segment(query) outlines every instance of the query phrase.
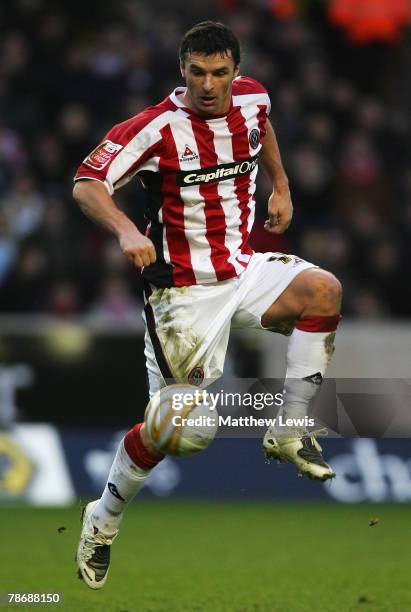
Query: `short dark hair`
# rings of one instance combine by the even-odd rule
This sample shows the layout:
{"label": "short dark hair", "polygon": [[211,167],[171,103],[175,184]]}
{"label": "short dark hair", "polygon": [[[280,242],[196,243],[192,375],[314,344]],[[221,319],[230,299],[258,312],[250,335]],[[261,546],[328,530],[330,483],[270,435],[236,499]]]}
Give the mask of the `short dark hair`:
{"label": "short dark hair", "polygon": [[236,67],[240,62],[240,48],[239,41],[231,30],[221,22],[205,21],[195,25],[183,35],[180,46],[179,53],[180,61],[183,65],[188,53],[202,53],[206,55],[212,55],[218,53],[222,56],[226,55],[228,50],[230,50]]}

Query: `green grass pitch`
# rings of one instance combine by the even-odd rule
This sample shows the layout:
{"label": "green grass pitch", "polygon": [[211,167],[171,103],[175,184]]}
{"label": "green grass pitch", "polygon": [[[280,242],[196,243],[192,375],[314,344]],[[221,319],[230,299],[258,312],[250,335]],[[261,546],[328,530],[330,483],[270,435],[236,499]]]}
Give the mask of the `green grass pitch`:
{"label": "green grass pitch", "polygon": [[[79,508],[57,509],[40,509],[4,507],[0,509],[1,552],[0,571],[0,591],[61,592],[64,600],[60,606],[53,605],[8,607],[2,609],[104,612],[274,612],[319,611],[323,612],[378,611],[390,612],[411,610],[411,578],[410,511],[408,506],[355,506],[302,504],[194,502],[173,502],[161,500],[157,502],[138,501],[128,509],[118,540],[113,544],[110,574],[106,587],[100,591],[91,591],[76,576],[74,556],[79,534]],[[379,523],[370,527],[369,520],[379,517]]]}

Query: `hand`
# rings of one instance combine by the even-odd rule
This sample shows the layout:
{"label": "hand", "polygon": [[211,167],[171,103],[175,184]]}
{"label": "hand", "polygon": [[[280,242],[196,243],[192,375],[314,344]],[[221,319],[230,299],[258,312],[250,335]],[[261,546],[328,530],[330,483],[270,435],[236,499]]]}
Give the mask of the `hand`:
{"label": "hand", "polygon": [[288,187],[283,190],[275,190],[271,195],[268,201],[268,211],[269,219],[264,223],[264,228],[267,232],[275,234],[281,234],[285,232],[290,225],[293,213],[293,207],[289,190]]}
{"label": "hand", "polygon": [[151,240],[142,234],[135,227],[134,230],[124,233],[119,236],[119,240],[120,246],[123,252],[132,263],[138,268],[145,266],[148,266],[156,261],[156,253],[155,248]]}

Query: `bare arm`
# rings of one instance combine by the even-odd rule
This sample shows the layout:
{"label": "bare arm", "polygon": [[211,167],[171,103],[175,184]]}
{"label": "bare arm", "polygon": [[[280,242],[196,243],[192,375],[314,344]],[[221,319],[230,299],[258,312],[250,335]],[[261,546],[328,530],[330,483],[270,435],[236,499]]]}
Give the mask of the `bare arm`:
{"label": "bare arm", "polygon": [[114,234],[117,238],[123,252],[136,267],[148,266],[156,261],[156,255],[153,243],[139,231],[133,222],[116,205],[103,183],[93,180],[81,180],[76,182],[73,191],[73,196],[85,215],[96,223]]}
{"label": "bare arm", "polygon": [[292,218],[293,210],[289,188],[288,179],[282,165],[281,158],[274,130],[268,118],[265,125],[267,131],[261,151],[261,161],[263,166],[273,183],[273,191],[268,201],[268,214],[269,218],[266,222],[264,228],[271,233],[281,234],[289,227]]}

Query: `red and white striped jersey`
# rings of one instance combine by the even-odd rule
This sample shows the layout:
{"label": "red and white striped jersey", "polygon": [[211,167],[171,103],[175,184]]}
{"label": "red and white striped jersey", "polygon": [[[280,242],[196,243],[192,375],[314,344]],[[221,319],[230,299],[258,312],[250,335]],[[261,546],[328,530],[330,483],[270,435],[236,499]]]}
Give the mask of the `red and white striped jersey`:
{"label": "red and white striped jersey", "polygon": [[150,222],[148,235],[156,247],[157,262],[144,269],[143,276],[155,286],[164,287],[214,283],[237,276],[247,265],[253,251],[247,243],[254,219],[256,178],[258,167],[258,155],[261,149],[270,102],[266,89],[253,79],[240,76],[233,81],[231,106],[226,115],[205,119],[184,106],[181,97],[186,89],[178,88],[158,105],[150,107],[134,117],[113,127],[98,146],[84,161],[78,169],[75,179],[92,179],[104,182],[110,194],[137,175],[147,190],[149,202],[146,214]]}

